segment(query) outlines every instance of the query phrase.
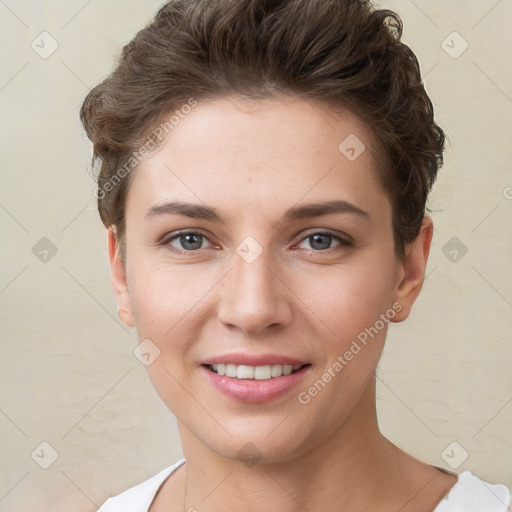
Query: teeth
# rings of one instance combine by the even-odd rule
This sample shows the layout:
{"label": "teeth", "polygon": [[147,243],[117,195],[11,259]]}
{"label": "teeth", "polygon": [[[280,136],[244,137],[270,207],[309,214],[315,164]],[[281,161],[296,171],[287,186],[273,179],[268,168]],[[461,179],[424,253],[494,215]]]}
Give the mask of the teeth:
{"label": "teeth", "polygon": [[253,379],[254,377],[255,367],[243,365],[239,365],[236,369],[236,377],[239,379]]}
{"label": "teeth", "polygon": [[284,375],[288,375],[292,373],[293,369],[290,365],[285,365],[282,370]]}
{"label": "teeth", "polygon": [[271,378],[272,376],[272,366],[270,365],[265,365],[267,366],[262,366],[254,367],[254,379],[259,380],[267,380]]}
{"label": "teeth", "polygon": [[210,366],[211,370],[220,375],[225,375],[232,378],[245,379],[266,380],[283,376],[284,375],[288,375],[302,367],[302,365],[275,365],[255,366],[228,364],[215,364]]}
{"label": "teeth", "polygon": [[283,367],[280,365],[272,365],[271,368],[271,377],[278,377],[282,375],[283,373]]}
{"label": "teeth", "polygon": [[226,376],[234,378],[237,377],[237,366],[233,364],[227,364],[226,367]]}

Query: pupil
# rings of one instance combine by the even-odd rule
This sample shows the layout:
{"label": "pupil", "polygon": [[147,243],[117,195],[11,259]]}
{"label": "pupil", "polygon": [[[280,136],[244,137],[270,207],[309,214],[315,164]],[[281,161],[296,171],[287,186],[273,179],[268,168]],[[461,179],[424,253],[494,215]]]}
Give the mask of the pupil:
{"label": "pupil", "polygon": [[[317,234],[311,237],[313,241],[312,246],[316,249],[326,249],[329,247],[331,238],[329,235]],[[318,241],[318,239],[322,239],[320,238],[327,239],[327,242],[322,244],[323,243],[319,243],[320,247],[315,247],[315,245]]]}
{"label": "pupil", "polygon": [[[201,235],[190,234],[186,234],[181,237],[183,247],[187,249],[191,249],[192,250],[200,248],[201,244]],[[188,246],[189,240],[191,240],[192,247]],[[197,245],[198,242],[198,246],[193,246],[195,245],[193,244]],[[195,243],[194,241],[193,239],[195,239]]]}

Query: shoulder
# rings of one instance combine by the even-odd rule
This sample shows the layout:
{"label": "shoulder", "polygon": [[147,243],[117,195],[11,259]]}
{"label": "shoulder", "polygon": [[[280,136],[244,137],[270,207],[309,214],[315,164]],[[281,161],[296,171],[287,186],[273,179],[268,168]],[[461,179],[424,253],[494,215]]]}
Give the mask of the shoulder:
{"label": "shoulder", "polygon": [[182,459],[173,465],[161,471],[152,477],[135,486],[130,488],[118,495],[110,498],[101,506],[98,512],[147,512],[158,490],[168,476],[184,463],[186,459]]}
{"label": "shoulder", "polygon": [[458,475],[458,481],[438,505],[433,512],[509,512],[511,503],[511,492],[504,484],[492,484],[485,481],[475,475],[470,471],[464,471]]}

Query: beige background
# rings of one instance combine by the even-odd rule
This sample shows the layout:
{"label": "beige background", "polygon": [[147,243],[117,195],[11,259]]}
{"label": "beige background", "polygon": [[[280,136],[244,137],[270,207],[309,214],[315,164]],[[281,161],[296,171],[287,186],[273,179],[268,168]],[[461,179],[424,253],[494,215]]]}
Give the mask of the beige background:
{"label": "beige background", "polygon": [[[0,219],[3,235],[0,283],[2,350],[0,422],[2,445],[0,492],[0,511],[93,511],[106,499],[178,460],[181,451],[174,418],[153,391],[143,367],[135,357],[136,335],[117,320],[106,264],[104,231],[96,210],[89,167],[90,147],[79,127],[78,110],[87,91],[111,70],[121,48],[154,13],[161,1],[105,0],[0,0],[2,55],[0,89],[2,177]],[[405,22],[404,40],[417,52],[438,119],[452,141],[432,201],[436,231],[424,290],[408,322],[391,328],[379,373],[378,408],[382,430],[395,443],[426,462],[460,471],[470,469],[487,480],[512,485],[512,345],[511,198],[512,58],[511,1],[382,1],[381,5],[397,10]],[[47,30],[60,46],[45,59],[31,48],[32,40],[40,53],[51,49],[51,40],[38,34]],[[59,456],[46,470],[39,466],[52,462],[52,448]],[[47,237],[58,251],[53,256],[50,244],[40,238]],[[466,41],[468,50],[454,59]]]}

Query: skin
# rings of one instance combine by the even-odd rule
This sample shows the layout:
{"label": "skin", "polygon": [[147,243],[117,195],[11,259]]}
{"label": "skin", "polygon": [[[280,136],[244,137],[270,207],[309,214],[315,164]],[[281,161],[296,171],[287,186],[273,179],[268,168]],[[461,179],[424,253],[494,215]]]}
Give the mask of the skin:
{"label": "skin", "polygon": [[[308,389],[349,349],[353,340],[396,304],[402,308],[391,321],[405,321],[422,286],[433,230],[432,221],[426,217],[416,240],[407,246],[403,261],[394,252],[391,205],[375,176],[371,133],[361,120],[349,112],[331,114],[325,106],[295,97],[267,99],[254,102],[232,97],[200,102],[134,172],[126,203],[126,261],[123,265],[114,231],[108,230],[108,247],[112,282],[123,322],[136,327],[139,340],[151,339],[161,353],[147,369],[156,390],[177,419],[186,463],[166,480],[151,507],[151,512],[195,509],[201,512],[233,510],[304,511],[432,511],[457,479],[407,455],[383,437],[378,428],[375,405],[375,373],[387,332],[388,323],[308,404],[299,403],[298,394]],[[295,357],[311,364],[300,385],[285,395],[265,404],[240,403],[220,393],[205,378],[199,361],[230,352],[277,353]],[[282,222],[281,217],[288,208],[306,203],[341,199],[357,206],[368,214],[339,213]],[[169,214],[147,215],[150,209],[173,199],[213,207],[224,217],[224,223]],[[337,148],[349,134],[356,134],[367,148],[355,161],[349,161]],[[235,252],[238,246],[249,235],[257,241],[263,251],[250,265]],[[240,450],[249,442],[257,449],[257,464],[249,465],[240,460]],[[206,236],[191,242],[170,236],[184,229]],[[334,237],[314,242],[312,234],[329,231]],[[353,240],[349,247],[336,238],[337,232]]]}

